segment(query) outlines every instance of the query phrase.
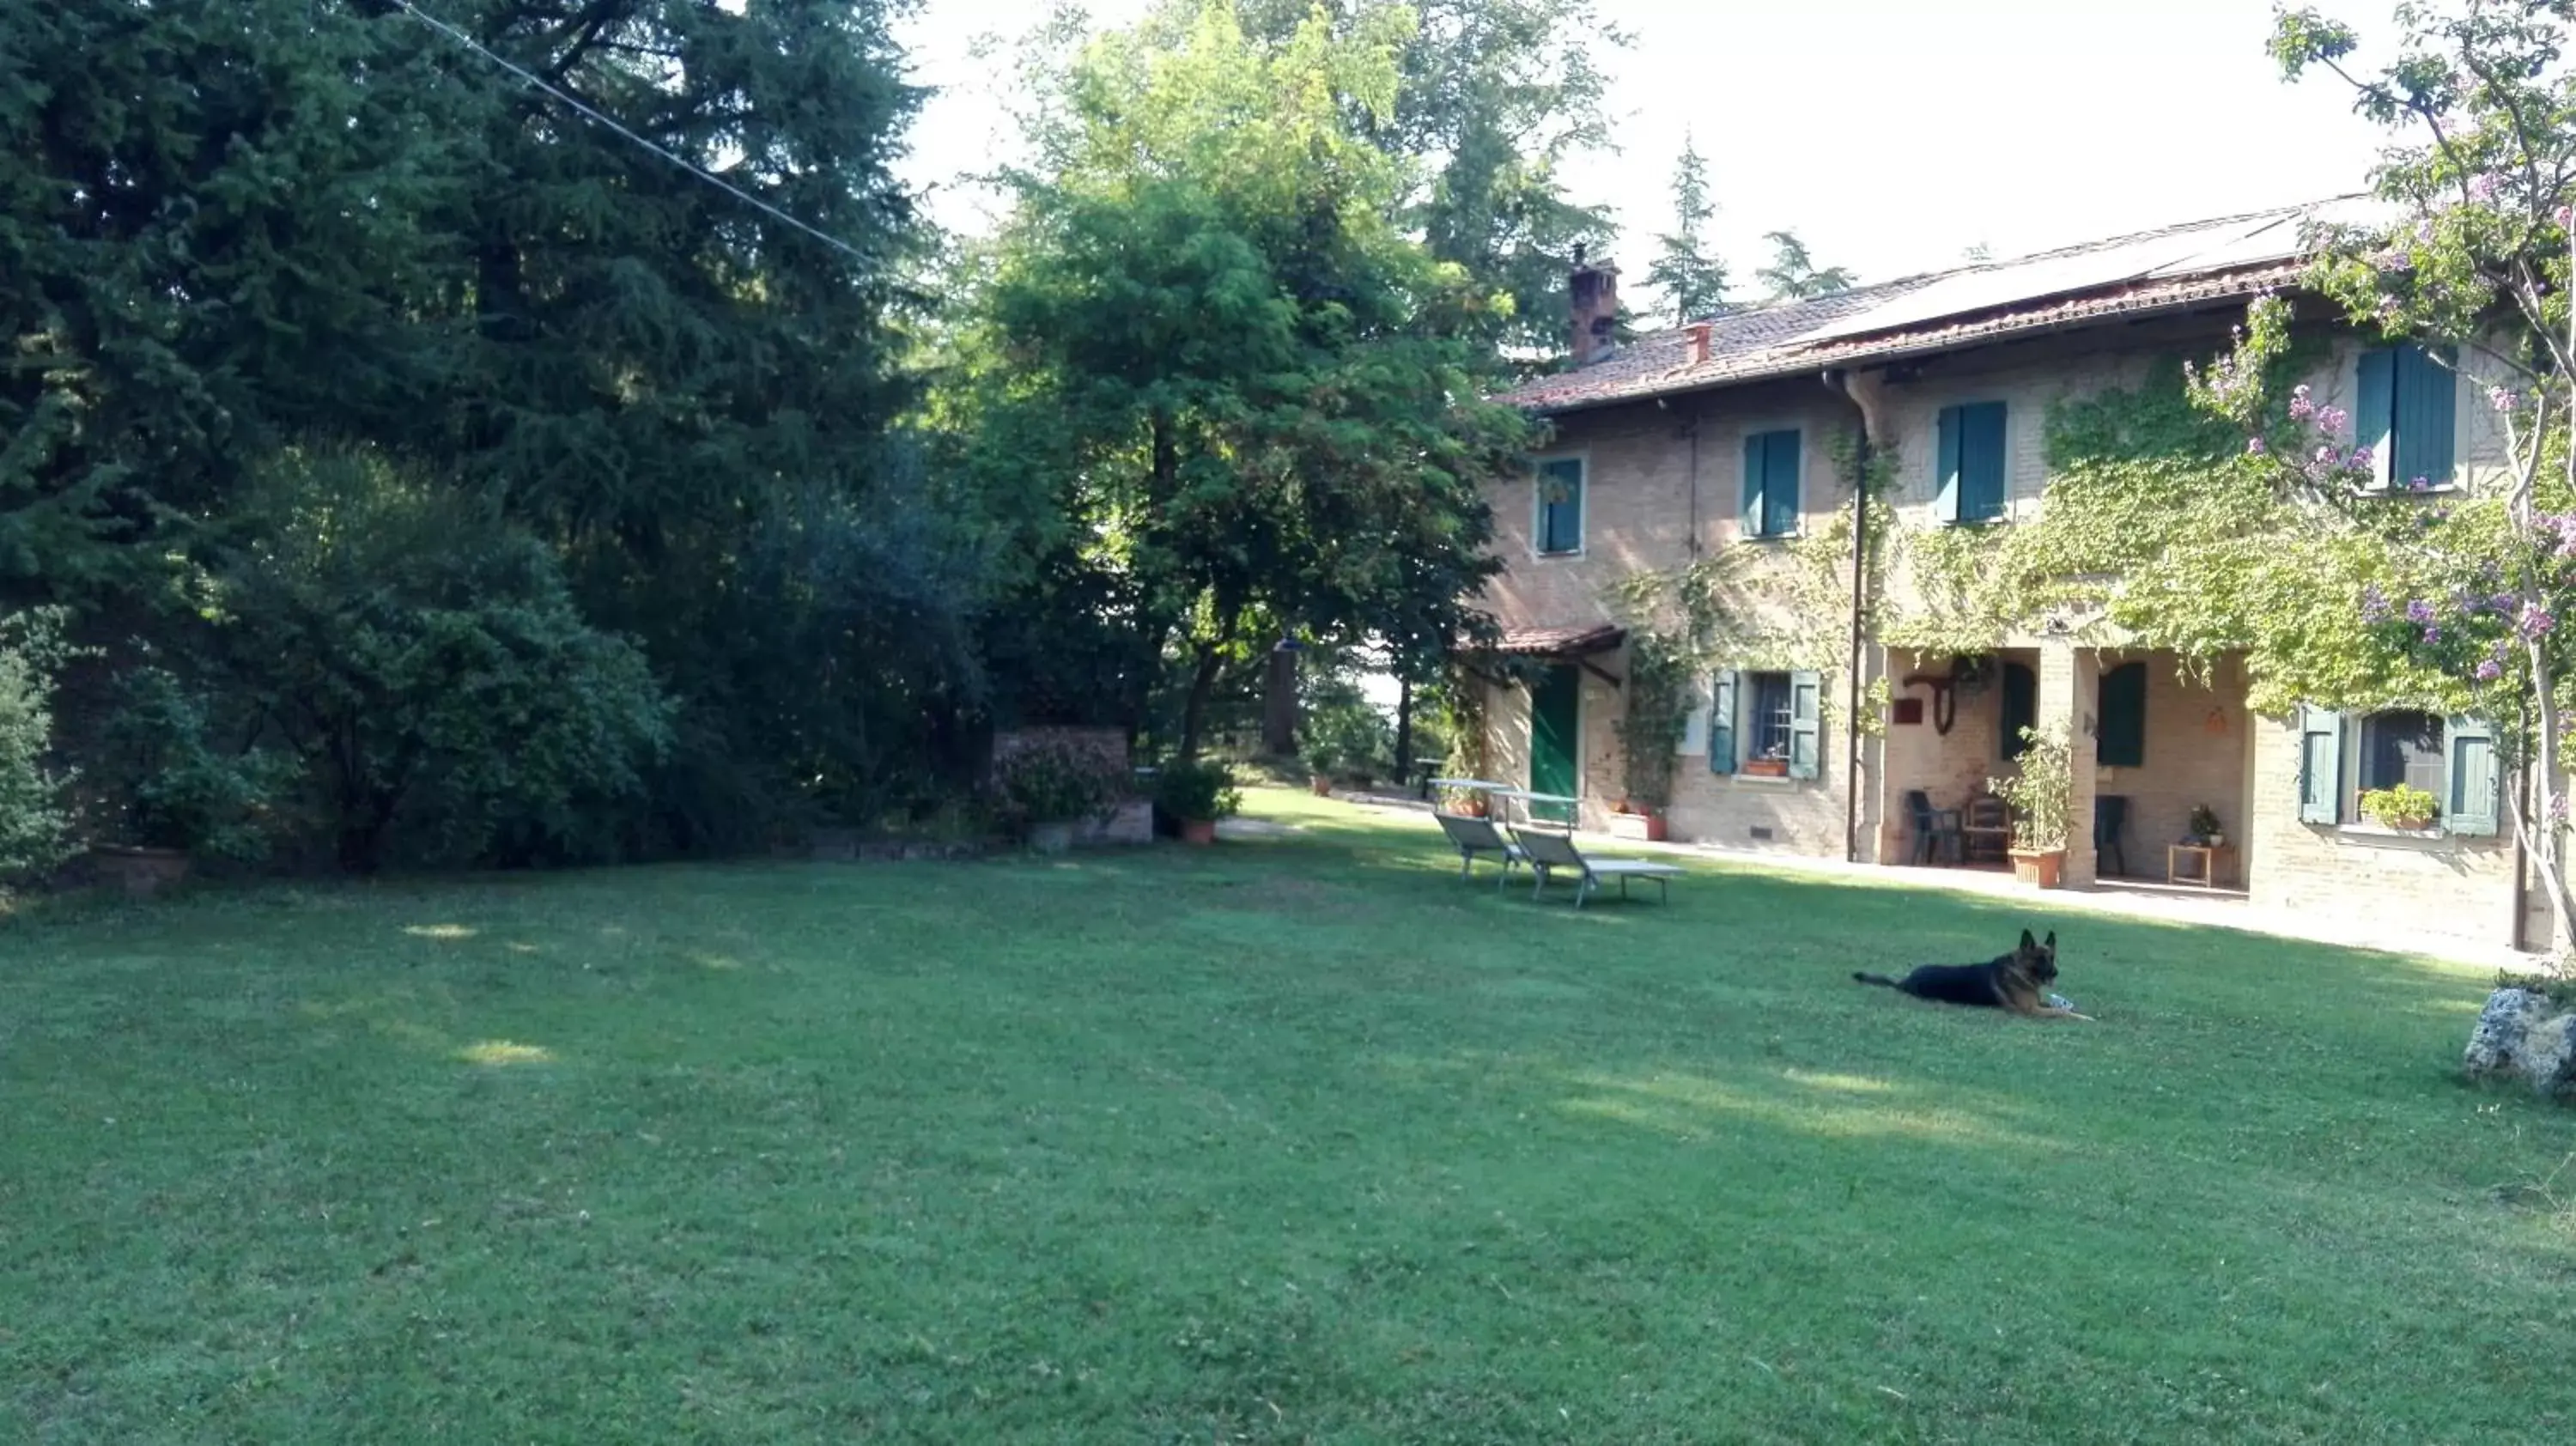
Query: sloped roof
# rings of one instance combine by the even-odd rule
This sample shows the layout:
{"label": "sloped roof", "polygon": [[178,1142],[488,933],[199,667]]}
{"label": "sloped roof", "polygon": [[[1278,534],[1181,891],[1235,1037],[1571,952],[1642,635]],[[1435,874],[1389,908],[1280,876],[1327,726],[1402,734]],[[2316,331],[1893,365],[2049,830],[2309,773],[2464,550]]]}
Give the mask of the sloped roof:
{"label": "sloped roof", "polygon": [[[2309,223],[2360,218],[2370,203],[2356,196],[2179,225],[1999,262],[1981,263],[1823,296],[1727,311],[1700,323],[1644,335],[1600,363],[1521,384],[1496,399],[1540,414],[1562,412],[1840,366],[1889,360],[2023,331],[2043,330],[2107,316],[2163,310],[2258,294],[2294,282],[2305,266]],[[1709,328],[1706,356],[1694,359],[1691,334],[1698,324]]]}
{"label": "sloped roof", "polygon": [[1530,656],[1579,656],[1616,649],[1625,639],[1625,631],[1612,623],[1567,626],[1515,628],[1505,630],[1495,649],[1502,654]]}

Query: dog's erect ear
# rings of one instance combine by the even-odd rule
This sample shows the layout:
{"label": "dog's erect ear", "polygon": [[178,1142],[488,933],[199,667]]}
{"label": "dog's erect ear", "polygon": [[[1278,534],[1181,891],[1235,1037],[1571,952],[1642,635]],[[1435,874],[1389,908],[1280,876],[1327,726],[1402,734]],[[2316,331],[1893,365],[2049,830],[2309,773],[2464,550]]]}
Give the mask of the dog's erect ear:
{"label": "dog's erect ear", "polygon": [[2052,953],[2056,950],[2057,941],[2053,928],[2045,939],[2043,947]]}
{"label": "dog's erect ear", "polygon": [[2020,949],[2025,952],[2035,951],[2038,947],[2036,940],[2030,931],[2026,928],[2021,932],[2020,943]]}

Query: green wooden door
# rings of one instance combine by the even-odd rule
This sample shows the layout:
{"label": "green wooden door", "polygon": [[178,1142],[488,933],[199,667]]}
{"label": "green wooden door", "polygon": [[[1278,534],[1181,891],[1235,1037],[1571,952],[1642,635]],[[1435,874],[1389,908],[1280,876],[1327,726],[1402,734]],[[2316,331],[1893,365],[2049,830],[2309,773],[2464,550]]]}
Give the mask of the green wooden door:
{"label": "green wooden door", "polygon": [[[1577,795],[1581,673],[1572,665],[1551,666],[1532,687],[1528,790],[1536,794],[1571,796]],[[1534,806],[1532,817],[1558,819],[1566,811],[1560,807]]]}

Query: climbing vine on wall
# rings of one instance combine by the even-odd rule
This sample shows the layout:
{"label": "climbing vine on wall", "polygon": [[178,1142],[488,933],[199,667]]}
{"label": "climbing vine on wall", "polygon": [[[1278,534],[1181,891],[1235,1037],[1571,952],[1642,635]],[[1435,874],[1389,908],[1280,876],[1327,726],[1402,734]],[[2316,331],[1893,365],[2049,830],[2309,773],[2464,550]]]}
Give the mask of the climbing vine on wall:
{"label": "climbing vine on wall", "polygon": [[2046,492],[2037,518],[1986,527],[1895,526],[1890,569],[1910,583],[1904,602],[1881,606],[1878,636],[1893,647],[1966,654],[1992,651],[2011,634],[2056,630],[2083,642],[2172,651],[2195,677],[2229,652],[2247,655],[2253,707],[2276,717],[2309,698],[2362,707],[2402,701],[2445,704],[2451,690],[2429,672],[2389,667],[2352,607],[2369,586],[2400,588],[2407,571],[2395,530],[2416,524],[2413,511],[2357,514],[2286,487],[2276,453],[2334,447],[2337,479],[2352,468],[2333,432],[2344,419],[2305,406],[2290,380],[2317,367],[2328,353],[2322,336],[2292,337],[2283,307],[2259,319],[2272,335],[2252,353],[2272,402],[2254,423],[2264,444],[2250,449],[2241,421],[2214,413],[2179,357],[2157,363],[2139,383],[2056,403],[2045,423]]}

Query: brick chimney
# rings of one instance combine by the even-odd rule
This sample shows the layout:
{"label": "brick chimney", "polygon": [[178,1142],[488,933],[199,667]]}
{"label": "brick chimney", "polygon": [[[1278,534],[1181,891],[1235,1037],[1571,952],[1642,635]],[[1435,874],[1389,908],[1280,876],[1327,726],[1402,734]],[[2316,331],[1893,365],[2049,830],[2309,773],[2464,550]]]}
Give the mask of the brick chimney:
{"label": "brick chimney", "polygon": [[1700,322],[1687,326],[1685,335],[1687,363],[1693,365],[1706,364],[1711,358],[1712,323]]}
{"label": "brick chimney", "polygon": [[1607,262],[1587,263],[1582,247],[1577,248],[1569,281],[1571,324],[1571,355],[1574,366],[1581,367],[1606,359],[1615,348],[1619,306],[1616,289],[1617,267]]}

